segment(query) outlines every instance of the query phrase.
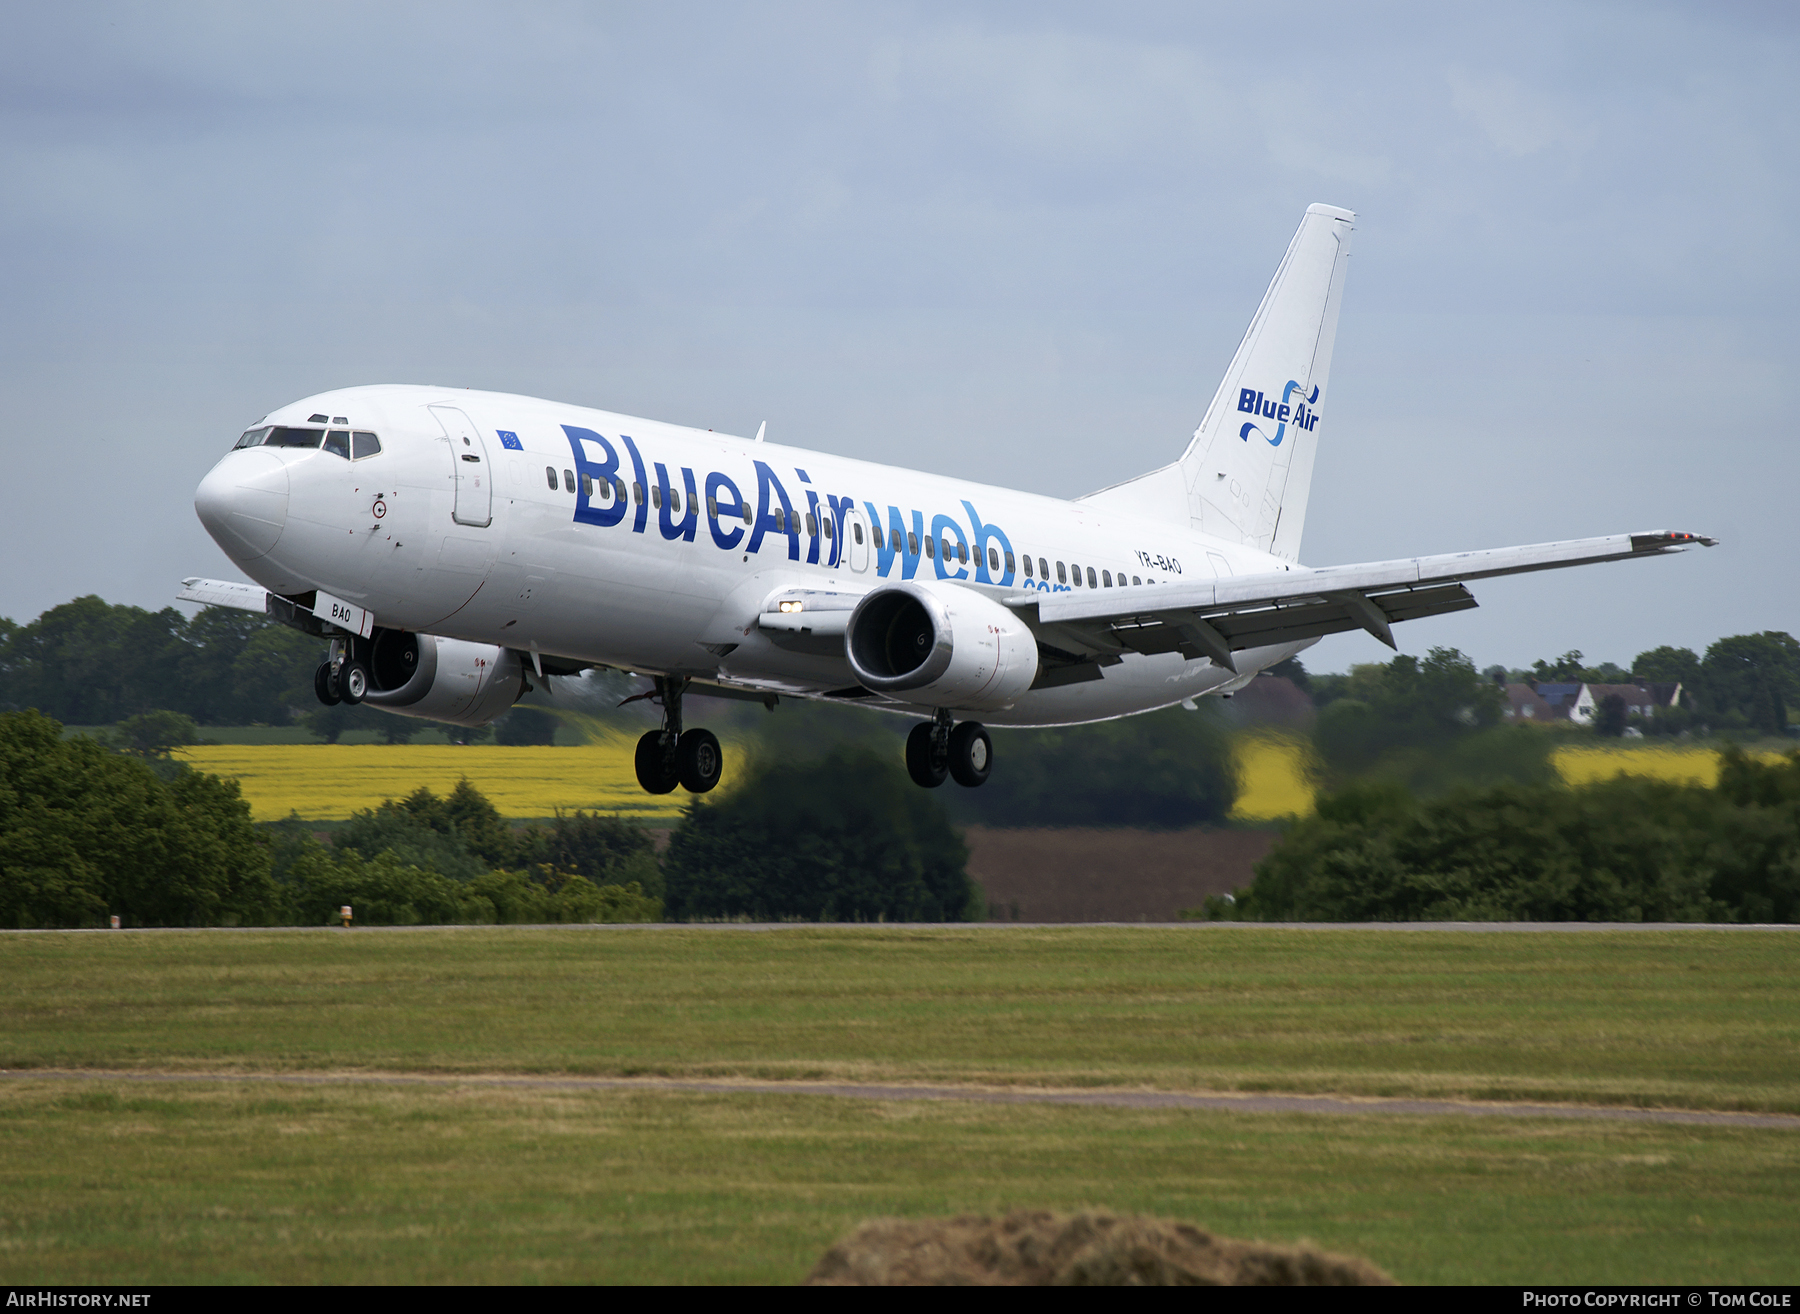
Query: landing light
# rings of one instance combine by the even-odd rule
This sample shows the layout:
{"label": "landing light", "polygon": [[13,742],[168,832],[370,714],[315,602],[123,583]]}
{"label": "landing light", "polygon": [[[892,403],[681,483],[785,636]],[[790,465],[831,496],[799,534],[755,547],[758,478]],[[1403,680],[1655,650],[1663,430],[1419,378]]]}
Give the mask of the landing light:
{"label": "landing light", "polygon": [[782,613],[797,613],[803,611],[803,602],[796,600],[783,600],[778,605],[778,610]]}

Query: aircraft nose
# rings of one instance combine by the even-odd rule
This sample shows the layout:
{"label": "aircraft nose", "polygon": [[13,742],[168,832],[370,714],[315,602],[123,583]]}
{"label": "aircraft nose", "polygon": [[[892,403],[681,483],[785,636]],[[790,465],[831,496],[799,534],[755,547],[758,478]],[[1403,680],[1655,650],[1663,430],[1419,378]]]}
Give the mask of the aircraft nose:
{"label": "aircraft nose", "polygon": [[274,547],[284,529],[288,506],[289,484],[286,465],[271,452],[250,448],[231,452],[213,468],[196,489],[195,511],[210,535],[234,561],[245,562],[265,555]]}

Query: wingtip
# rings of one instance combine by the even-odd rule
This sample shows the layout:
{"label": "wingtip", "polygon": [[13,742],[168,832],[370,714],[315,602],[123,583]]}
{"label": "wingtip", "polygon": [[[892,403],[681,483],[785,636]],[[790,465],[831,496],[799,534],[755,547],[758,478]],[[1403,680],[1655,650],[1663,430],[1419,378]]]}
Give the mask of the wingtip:
{"label": "wingtip", "polygon": [[1672,531],[1634,534],[1629,535],[1633,552],[1652,552],[1686,548],[1695,545],[1711,547],[1719,543],[1719,539],[1695,533]]}

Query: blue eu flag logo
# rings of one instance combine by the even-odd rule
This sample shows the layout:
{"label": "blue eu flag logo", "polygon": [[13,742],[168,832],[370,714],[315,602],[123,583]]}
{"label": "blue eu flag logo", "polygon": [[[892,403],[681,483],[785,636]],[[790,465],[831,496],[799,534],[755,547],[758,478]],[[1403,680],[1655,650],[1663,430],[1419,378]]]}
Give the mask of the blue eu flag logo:
{"label": "blue eu flag logo", "polygon": [[498,436],[504,448],[509,450],[522,451],[523,447],[516,433],[511,431],[499,430]]}

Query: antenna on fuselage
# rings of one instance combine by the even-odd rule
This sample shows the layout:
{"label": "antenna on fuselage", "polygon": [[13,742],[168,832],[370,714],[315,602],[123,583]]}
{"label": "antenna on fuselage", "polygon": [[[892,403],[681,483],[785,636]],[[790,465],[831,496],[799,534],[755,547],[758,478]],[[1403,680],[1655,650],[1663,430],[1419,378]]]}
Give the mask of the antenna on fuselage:
{"label": "antenna on fuselage", "polygon": [[766,430],[766,419],[760,423],[754,441],[757,443],[763,443]]}

